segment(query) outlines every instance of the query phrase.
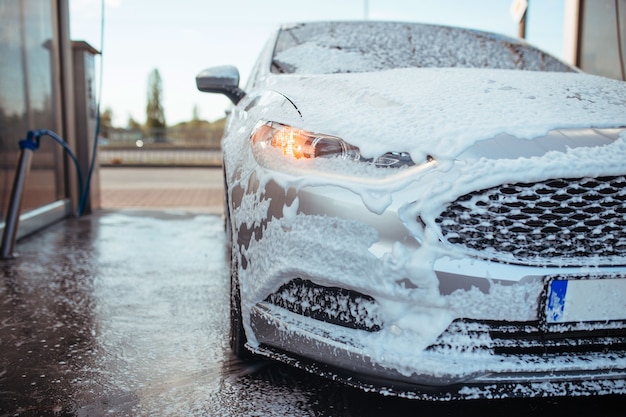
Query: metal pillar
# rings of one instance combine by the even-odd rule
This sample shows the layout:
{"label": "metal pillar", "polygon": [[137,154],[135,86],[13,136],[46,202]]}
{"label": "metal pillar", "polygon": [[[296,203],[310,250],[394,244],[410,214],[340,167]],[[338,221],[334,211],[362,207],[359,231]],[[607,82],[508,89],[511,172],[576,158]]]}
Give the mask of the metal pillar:
{"label": "metal pillar", "polygon": [[0,250],[0,260],[6,260],[15,258],[13,251],[16,239],[24,186],[27,176],[30,170],[33,152],[38,148],[38,142],[29,134],[28,138],[20,141],[20,154],[15,176],[8,209]]}
{"label": "metal pillar", "polygon": [[19,142],[20,149],[21,149],[10,200],[0,250],[0,259],[10,259],[14,258],[13,249],[16,239],[21,207],[23,191],[26,178],[30,170],[31,161],[33,152],[40,147],[40,136],[48,136],[60,144],[74,163],[77,174],[79,199],[84,190],[84,186],[79,164],[78,160],[67,143],[55,133],[49,130],[42,129],[28,131],[27,137]]}

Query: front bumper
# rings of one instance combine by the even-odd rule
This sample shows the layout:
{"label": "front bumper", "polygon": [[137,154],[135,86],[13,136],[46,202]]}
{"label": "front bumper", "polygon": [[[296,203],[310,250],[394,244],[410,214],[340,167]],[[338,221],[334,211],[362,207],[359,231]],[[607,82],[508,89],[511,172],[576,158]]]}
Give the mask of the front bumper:
{"label": "front bumper", "polygon": [[[540,318],[547,278],[554,274],[581,274],[580,268],[553,268],[513,265],[475,259],[440,257],[431,265],[433,275],[419,281],[407,279],[411,267],[396,260],[420,255],[420,247],[392,210],[382,216],[362,211],[334,195],[330,205],[318,194],[305,189],[298,192],[299,212],[298,216],[275,218],[266,224],[260,239],[253,241],[244,253],[254,275],[242,274],[243,314],[250,319],[246,328],[251,351],[363,387],[410,397],[431,399],[528,396],[590,395],[626,393],[626,336],[624,323],[614,323],[612,328],[600,328],[601,335],[591,339],[583,337],[587,328],[570,331],[556,342],[547,340]],[[340,315],[332,311],[323,317],[278,303],[267,298],[280,291],[280,287],[296,279],[310,281],[318,288],[341,288],[356,292],[373,301],[365,308],[372,316],[357,312],[353,316],[365,323],[373,323],[372,328],[350,327],[348,318],[343,325],[328,318]],[[299,293],[289,290],[287,295],[297,304],[320,306],[318,301],[302,295],[312,293],[310,288]],[[622,268],[602,268],[595,273],[624,274]],[[336,303],[356,312],[359,307],[338,299]],[[403,249],[393,256],[397,242],[403,242]],[[499,327],[488,323],[503,323]],[[502,337],[507,332],[517,334]]]}
{"label": "front bumper", "polygon": [[[429,400],[529,397],[549,397],[626,394],[626,353],[623,349],[626,339],[624,332],[612,337],[614,343],[621,344],[622,351],[602,352],[559,353],[557,348],[552,353],[532,354],[495,353],[491,351],[467,352],[452,359],[445,346],[445,337],[453,337],[454,329],[442,337],[438,346],[415,354],[423,356],[422,369],[410,374],[401,373],[394,369],[381,365],[377,359],[369,355],[365,346],[359,344],[348,334],[364,330],[347,330],[342,334],[333,329],[324,329],[328,324],[298,315],[267,303],[258,303],[252,310],[250,321],[259,345],[251,349],[256,353],[359,388],[402,397]],[[473,372],[467,363],[476,365]],[[430,373],[433,369],[438,370],[436,374]]]}

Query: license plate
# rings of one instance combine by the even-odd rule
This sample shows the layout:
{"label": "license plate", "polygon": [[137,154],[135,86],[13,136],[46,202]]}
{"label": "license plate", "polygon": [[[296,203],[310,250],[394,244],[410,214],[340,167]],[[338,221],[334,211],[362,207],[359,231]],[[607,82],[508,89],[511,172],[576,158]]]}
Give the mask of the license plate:
{"label": "license plate", "polygon": [[545,305],[545,319],[548,324],[558,323],[591,322],[617,320],[626,320],[626,278],[600,277],[595,277],[576,279],[563,279],[559,277],[550,281],[549,283]]}

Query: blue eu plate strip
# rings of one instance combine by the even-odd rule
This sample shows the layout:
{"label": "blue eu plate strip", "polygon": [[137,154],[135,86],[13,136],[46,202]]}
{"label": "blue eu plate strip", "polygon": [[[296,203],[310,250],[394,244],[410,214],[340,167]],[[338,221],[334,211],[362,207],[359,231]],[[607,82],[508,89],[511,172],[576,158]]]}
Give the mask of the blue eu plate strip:
{"label": "blue eu plate strip", "polygon": [[551,282],[547,306],[547,322],[559,322],[563,315],[565,304],[565,298],[567,290],[568,280],[555,280]]}

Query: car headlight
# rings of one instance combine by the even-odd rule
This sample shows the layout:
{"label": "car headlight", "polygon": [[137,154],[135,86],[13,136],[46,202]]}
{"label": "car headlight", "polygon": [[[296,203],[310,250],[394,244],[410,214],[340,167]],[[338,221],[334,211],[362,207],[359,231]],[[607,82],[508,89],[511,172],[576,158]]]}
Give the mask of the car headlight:
{"label": "car headlight", "polygon": [[359,149],[348,144],[339,138],[327,135],[322,135],[309,132],[289,126],[274,122],[266,122],[257,124],[252,135],[252,139],[253,143],[261,146],[268,146],[281,151],[283,155],[297,159],[304,158],[316,158],[321,157],[325,158],[338,157],[342,159],[359,160],[360,156]]}
{"label": "car headlight", "polygon": [[339,158],[345,160],[357,161],[372,164],[379,167],[393,167],[410,166],[414,164],[407,152],[389,152],[377,158],[371,159],[362,156],[358,147],[354,146],[335,136],[314,133],[275,122],[260,122],[255,128],[251,137],[253,144],[263,147],[268,147],[279,150],[284,155],[295,159],[330,158]]}

